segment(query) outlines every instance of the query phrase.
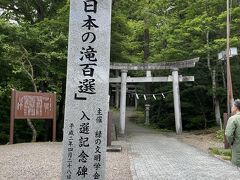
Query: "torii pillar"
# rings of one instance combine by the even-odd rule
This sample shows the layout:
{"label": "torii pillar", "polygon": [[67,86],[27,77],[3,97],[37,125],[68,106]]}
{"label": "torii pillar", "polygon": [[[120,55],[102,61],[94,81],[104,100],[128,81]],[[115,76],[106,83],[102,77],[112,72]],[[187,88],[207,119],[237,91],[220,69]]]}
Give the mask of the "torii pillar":
{"label": "torii pillar", "polygon": [[[127,83],[133,83],[156,82],[172,82],[173,84],[174,106],[175,116],[176,134],[181,135],[182,131],[181,109],[180,105],[180,101],[179,80],[180,82],[189,81],[194,81],[194,76],[180,76],[178,75],[178,71],[179,69],[195,67],[195,65],[199,60],[199,58],[196,58],[188,60],[173,62],[150,63],[139,64],[123,63],[112,63],[111,65],[111,69],[117,70],[121,70],[121,79],[120,77],[116,78],[110,78],[110,83],[120,83],[121,81],[121,88],[120,111],[120,132],[121,134],[125,134],[125,126],[126,104],[126,87]],[[127,74],[128,70],[144,70],[148,71],[155,70],[165,70],[167,69],[172,70],[172,76],[164,77],[127,77]]]}
{"label": "torii pillar", "polygon": [[[115,106],[118,110],[119,106],[119,101],[120,89],[118,85],[119,85],[117,82],[116,86],[115,99]],[[119,77],[119,70],[116,70],[116,77]]]}
{"label": "torii pillar", "polygon": [[125,134],[125,124],[126,108],[126,92],[127,86],[126,88],[127,82],[127,72],[129,71],[125,70],[121,70],[121,94],[120,99],[121,97],[120,102],[120,134]]}
{"label": "torii pillar", "polygon": [[[135,110],[137,110],[138,106],[138,100],[136,96],[135,97]],[[135,87],[135,89],[135,94],[137,91]]]}
{"label": "torii pillar", "polygon": [[173,69],[172,72],[173,91],[174,106],[175,118],[175,123],[176,133],[177,135],[181,135],[182,133],[182,125],[181,112],[180,95],[179,84],[179,80],[178,69]]}
{"label": "torii pillar", "polygon": [[115,100],[115,106],[118,110],[119,106],[119,100],[120,90],[118,85],[118,83],[116,87]]}

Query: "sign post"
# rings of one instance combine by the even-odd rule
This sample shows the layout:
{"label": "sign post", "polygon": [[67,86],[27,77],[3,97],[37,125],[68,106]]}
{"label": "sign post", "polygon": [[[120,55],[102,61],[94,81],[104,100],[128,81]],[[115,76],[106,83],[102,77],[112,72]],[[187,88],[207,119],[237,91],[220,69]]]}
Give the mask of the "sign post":
{"label": "sign post", "polygon": [[11,104],[10,125],[10,133],[9,144],[13,144],[14,140],[14,123],[15,119],[52,119],[53,121],[53,141],[56,141],[56,93],[47,93],[25,92],[17,91],[13,89],[12,88],[11,99]]}
{"label": "sign post", "polygon": [[102,1],[96,0],[70,0],[70,15],[69,36],[68,55],[66,97],[65,109],[64,130],[63,149],[62,172],[62,179],[105,179],[105,161],[107,141],[108,94],[109,88],[110,51],[110,36],[111,14],[111,0]]}

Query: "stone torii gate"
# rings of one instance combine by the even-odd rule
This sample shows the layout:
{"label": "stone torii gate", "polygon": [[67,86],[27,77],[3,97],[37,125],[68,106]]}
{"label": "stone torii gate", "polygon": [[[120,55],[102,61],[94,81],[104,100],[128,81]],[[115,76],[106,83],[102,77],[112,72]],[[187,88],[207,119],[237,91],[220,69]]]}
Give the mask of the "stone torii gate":
{"label": "stone torii gate", "polygon": [[[195,67],[195,65],[199,60],[199,58],[195,58],[193,59],[188,60],[173,62],[151,63],[140,64],[122,63],[112,63],[110,68],[113,70],[120,70],[121,72],[121,77],[111,78],[110,79],[110,83],[121,83],[121,87],[120,110],[120,132],[121,134],[125,134],[125,127],[126,105],[126,91],[127,83],[132,83],[155,82],[172,82],[173,84],[174,109],[175,115],[175,120],[176,134],[181,135],[182,133],[182,129],[181,108],[180,99],[179,82],[195,81],[194,80],[194,76],[182,76],[178,74],[179,69]],[[150,70],[168,70],[166,69],[172,70],[172,75],[167,77],[153,77],[149,74],[151,74]],[[127,72],[130,70],[143,70],[147,71],[147,76],[145,77],[131,77],[127,76]]]}

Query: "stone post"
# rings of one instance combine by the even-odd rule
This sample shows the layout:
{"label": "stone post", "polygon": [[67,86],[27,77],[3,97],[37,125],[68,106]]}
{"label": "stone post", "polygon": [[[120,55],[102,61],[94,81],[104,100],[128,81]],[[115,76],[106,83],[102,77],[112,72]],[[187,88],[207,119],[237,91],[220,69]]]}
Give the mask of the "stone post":
{"label": "stone post", "polygon": [[182,133],[182,125],[181,112],[180,97],[179,84],[179,80],[178,69],[174,69],[172,72],[173,84],[173,89],[174,105],[175,117],[175,121],[176,131],[177,135],[181,135]]}
{"label": "stone post", "polygon": [[149,117],[150,105],[149,104],[145,104],[145,125],[149,125]]}
{"label": "stone post", "polygon": [[135,110],[137,110],[138,106],[138,100],[136,96],[135,97]]}
{"label": "stone post", "polygon": [[[119,98],[120,93],[119,89],[120,91],[119,87],[119,83],[116,83],[116,87],[115,100],[115,105],[118,110],[119,106]],[[120,71],[116,70],[116,76],[119,77],[119,72]]]}
{"label": "stone post", "polygon": [[127,70],[122,70],[121,73],[121,91],[120,108],[120,134],[125,134],[125,124],[126,108],[126,93],[127,77]]}
{"label": "stone post", "polygon": [[116,84],[116,88],[115,99],[115,105],[118,110],[119,107],[119,100],[120,90],[118,84]]}

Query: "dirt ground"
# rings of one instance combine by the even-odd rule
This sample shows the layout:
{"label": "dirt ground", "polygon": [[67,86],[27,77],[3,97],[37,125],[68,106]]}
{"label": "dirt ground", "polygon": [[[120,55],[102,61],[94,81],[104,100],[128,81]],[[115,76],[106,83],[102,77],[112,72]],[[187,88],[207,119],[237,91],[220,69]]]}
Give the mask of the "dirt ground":
{"label": "dirt ground", "polygon": [[[220,140],[215,137],[216,131],[220,129],[216,127],[211,128],[206,130],[193,130],[188,132],[186,131],[183,132],[181,136],[176,136],[175,132],[161,132],[164,134],[168,136],[173,136],[180,140],[181,141],[197,148],[200,149],[205,152],[209,152],[209,148],[214,148],[212,147],[219,148],[224,148],[224,142]],[[129,111],[127,111],[128,118],[133,122],[144,126],[143,123],[144,123],[143,118],[144,117],[138,117],[140,116],[139,114],[135,116],[131,114],[129,116]],[[136,113],[135,111],[132,112]]]}
{"label": "dirt ground", "polygon": [[193,146],[199,149],[200,149],[205,152],[209,152],[209,148],[217,147],[218,148],[224,148],[224,143],[219,140],[215,137],[215,133],[213,132],[195,131],[191,132],[184,132],[178,139],[183,142]]}

